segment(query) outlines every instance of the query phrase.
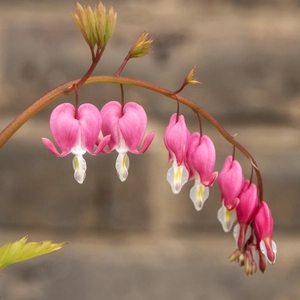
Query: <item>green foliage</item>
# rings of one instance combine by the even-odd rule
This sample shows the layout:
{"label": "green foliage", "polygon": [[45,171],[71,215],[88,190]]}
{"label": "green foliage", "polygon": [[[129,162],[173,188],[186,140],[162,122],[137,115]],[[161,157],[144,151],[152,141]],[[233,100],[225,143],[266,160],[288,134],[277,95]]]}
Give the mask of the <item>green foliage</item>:
{"label": "green foliage", "polygon": [[53,251],[61,249],[66,243],[53,244],[52,241],[32,242],[26,244],[28,237],[24,237],[19,240],[14,242],[10,242],[0,247],[0,270],[1,270],[8,265],[14,263],[26,260],[42,255],[49,253]]}

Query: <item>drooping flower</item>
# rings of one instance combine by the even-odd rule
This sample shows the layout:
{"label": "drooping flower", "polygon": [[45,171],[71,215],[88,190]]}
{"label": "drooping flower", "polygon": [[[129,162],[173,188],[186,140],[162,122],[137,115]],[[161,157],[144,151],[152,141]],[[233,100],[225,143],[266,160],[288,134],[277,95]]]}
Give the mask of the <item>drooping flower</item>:
{"label": "drooping flower", "polygon": [[191,135],[188,150],[188,162],[190,173],[190,180],[194,179],[195,181],[194,185],[190,191],[190,197],[194,205],[196,210],[201,210],[203,206],[209,195],[209,186],[213,185],[218,175],[218,172],[213,172],[215,166],[216,158],[216,153],[215,148],[213,143],[209,137],[205,135],[201,137],[200,133],[196,132]]}
{"label": "drooping flower", "polygon": [[255,235],[257,240],[257,244],[259,247],[261,254],[263,254],[268,262],[272,264],[275,263],[276,259],[277,248],[276,243],[272,240],[273,230],[273,224],[274,224],[271,212],[266,202],[262,201],[259,208],[257,213],[254,219],[254,227]]}
{"label": "drooping flower", "polygon": [[223,168],[220,173],[218,178],[218,182],[222,195],[222,200],[227,210],[232,210],[236,208],[239,202],[239,198],[238,197],[243,187],[244,181],[244,177],[242,172],[242,168],[238,161],[234,160],[231,155],[226,158]]}
{"label": "drooping flower", "polygon": [[[63,103],[54,109],[50,117],[50,130],[54,139],[61,151],[61,153],[58,152],[52,141],[46,138],[41,138],[44,144],[56,157],[63,157],[71,153],[75,155],[73,161],[74,177],[78,183],[82,184],[86,176],[87,167],[83,155],[87,152],[93,155],[99,154],[109,141],[110,136],[106,136],[99,142],[99,135],[102,123],[102,119],[100,114],[98,108],[91,104],[87,103],[82,105],[76,110],[72,104],[68,103]],[[93,150],[97,142],[98,146]]]}
{"label": "drooping flower", "polygon": [[164,136],[164,142],[167,149],[168,150],[169,162],[172,162],[172,167],[168,170],[167,175],[167,179],[171,186],[172,190],[174,194],[178,194],[182,188],[183,185],[188,181],[189,175],[187,160],[187,150],[190,137],[190,134],[187,128],[183,114],[178,116],[175,112],[171,117],[168,125],[165,131]]}
{"label": "drooping flower", "polygon": [[236,208],[237,218],[239,228],[239,232],[237,236],[237,244],[239,248],[242,248],[244,244],[247,240],[246,233],[249,225],[253,220],[258,208],[258,197],[256,184],[251,183],[251,185],[249,180],[245,180],[242,191],[239,196],[240,201]]}
{"label": "drooping flower", "polygon": [[154,132],[149,133],[146,137],[140,150],[138,148],[142,142],[146,131],[147,123],[147,116],[145,111],[141,105],[133,102],[129,102],[123,107],[118,101],[110,101],[104,105],[100,112],[103,120],[102,129],[103,135],[111,135],[111,138],[108,144],[109,150],[103,150],[107,153],[116,150],[119,154],[116,161],[116,170],[121,181],[125,181],[128,176],[129,162],[129,158],[127,154],[128,151],[135,154],[142,154],[148,149],[154,137]]}

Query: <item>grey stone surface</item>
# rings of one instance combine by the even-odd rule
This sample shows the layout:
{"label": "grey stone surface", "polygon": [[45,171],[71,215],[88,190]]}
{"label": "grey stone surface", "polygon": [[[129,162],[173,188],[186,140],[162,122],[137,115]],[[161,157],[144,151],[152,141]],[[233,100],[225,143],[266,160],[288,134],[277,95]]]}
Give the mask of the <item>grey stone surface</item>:
{"label": "grey stone surface", "polygon": [[[87,178],[82,186],[74,181],[70,156],[59,159],[50,154],[41,143],[40,137],[51,137],[47,122],[52,109],[59,103],[74,100],[73,96],[64,97],[49,105],[19,130],[0,152],[1,170],[0,174],[1,206],[0,212],[1,244],[29,234],[31,240],[50,239],[71,241],[65,249],[42,258],[10,267],[3,271],[0,281],[0,294],[3,299],[173,299],[272,299],[276,300],[299,299],[299,248],[300,138],[299,134],[300,100],[300,36],[299,5],[297,1],[252,1],[252,5],[245,1],[148,1],[113,1],[118,14],[116,31],[95,74],[114,74],[134,40],[146,29],[155,39],[152,55],[129,63],[124,72],[124,76],[137,77],[176,90],[192,67],[197,65],[197,78],[204,84],[185,88],[183,94],[197,102],[220,120],[231,134],[238,133],[237,139],[254,155],[264,177],[264,197],[271,207],[275,222],[275,238],[279,249],[278,260],[274,266],[269,266],[266,274],[248,278],[239,267],[228,263],[227,258],[235,248],[230,235],[223,235],[215,215],[221,203],[218,187],[211,188],[211,196],[200,213],[195,211],[188,195],[191,185],[187,185],[179,195],[173,195],[164,177],[168,168],[167,155],[163,145],[163,133],[169,118],[176,108],[175,103],[148,91],[125,86],[126,101],[137,101],[145,107],[149,115],[149,131],[155,130],[156,138],[147,153],[141,156],[131,156],[130,176],[125,183],[120,183],[114,171],[115,155],[85,156],[88,166]],[[81,76],[86,70],[90,62],[89,52],[68,11],[74,9],[74,1],[0,1],[0,128],[4,128],[17,114],[39,97],[59,84]],[[118,86],[105,84],[84,87],[79,91],[80,102],[90,101],[101,107],[107,100],[120,98]],[[225,158],[233,149],[208,123],[203,122],[204,130],[215,142],[218,156],[216,169],[220,170]],[[183,108],[190,130],[198,130],[194,114]],[[246,176],[250,175],[249,163],[238,152],[237,156],[243,165]],[[98,1],[90,1],[91,6]]]}
{"label": "grey stone surface", "polygon": [[[228,261],[228,257],[235,249],[232,235],[203,233],[195,235],[182,237],[174,236],[165,238],[154,236],[111,235],[106,237],[93,235],[77,236],[72,236],[72,241],[62,250],[40,258],[11,266],[2,271],[1,282],[1,298],[6,299],[32,300],[49,299],[101,299],[150,300],[154,299],[163,300],[180,300],[184,299],[193,300],[204,299],[221,300],[243,299],[250,300],[254,299],[269,300],[298,300],[300,295],[299,282],[299,251],[300,243],[299,236],[276,235],[276,242],[280,249],[278,259],[274,266],[268,265],[265,274],[258,274],[248,277],[244,274],[244,270],[237,265]],[[21,235],[16,232],[7,234],[1,230],[1,239]],[[33,239],[39,239],[41,235],[33,234]]]}

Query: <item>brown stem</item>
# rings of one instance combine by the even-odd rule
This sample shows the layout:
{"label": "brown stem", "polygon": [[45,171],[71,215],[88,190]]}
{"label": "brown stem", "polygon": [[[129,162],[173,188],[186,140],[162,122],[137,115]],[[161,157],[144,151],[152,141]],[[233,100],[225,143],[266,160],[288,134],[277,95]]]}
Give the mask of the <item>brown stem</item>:
{"label": "brown stem", "polygon": [[[263,199],[263,184],[260,171],[252,155],[223,128],[221,124],[206,111],[201,107],[192,101],[177,94],[175,96],[173,92],[157,85],[147,82],[130,78],[115,76],[91,76],[82,84],[104,83],[125,84],[139,87],[154,91],[181,103],[189,107],[206,119],[217,129],[224,138],[242,152],[247,157],[254,169],[257,177],[257,184],[259,192],[259,198],[261,202]],[[4,145],[13,134],[27,121],[43,108],[50,103],[61,96],[74,92],[73,84],[81,81],[74,80],[61,85],[43,96],[27,108],[6,127],[0,134],[0,148]]]}
{"label": "brown stem", "polygon": [[121,113],[122,117],[124,115],[124,111],[123,111],[125,103],[124,94],[123,84],[120,84],[121,98]]}
{"label": "brown stem", "polygon": [[198,120],[199,128],[200,137],[202,137],[202,124],[201,120],[200,115],[197,111],[196,113],[197,119]]}
{"label": "brown stem", "polygon": [[121,65],[118,70],[114,73],[114,76],[119,76],[125,67],[130,58],[130,51],[124,59]]}
{"label": "brown stem", "polygon": [[[96,67],[105,49],[106,48],[101,49],[97,47],[96,53],[95,55],[93,51],[92,53],[93,53],[92,57],[93,59],[92,63],[90,67],[86,73],[76,84],[77,91],[83,84],[84,84],[91,75]],[[72,93],[75,91],[75,87],[74,84],[71,88],[70,86],[68,93]]]}

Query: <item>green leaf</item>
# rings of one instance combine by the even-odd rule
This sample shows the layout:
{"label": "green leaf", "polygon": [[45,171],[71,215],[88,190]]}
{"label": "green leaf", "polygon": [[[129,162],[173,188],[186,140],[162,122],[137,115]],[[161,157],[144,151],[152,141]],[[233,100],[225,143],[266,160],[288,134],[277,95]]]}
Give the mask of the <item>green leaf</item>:
{"label": "green leaf", "polygon": [[17,241],[8,243],[0,247],[0,270],[10,264],[22,261],[52,252],[53,251],[61,249],[66,243],[53,244],[52,241],[32,242],[26,244],[28,237],[26,236],[21,239]]}

